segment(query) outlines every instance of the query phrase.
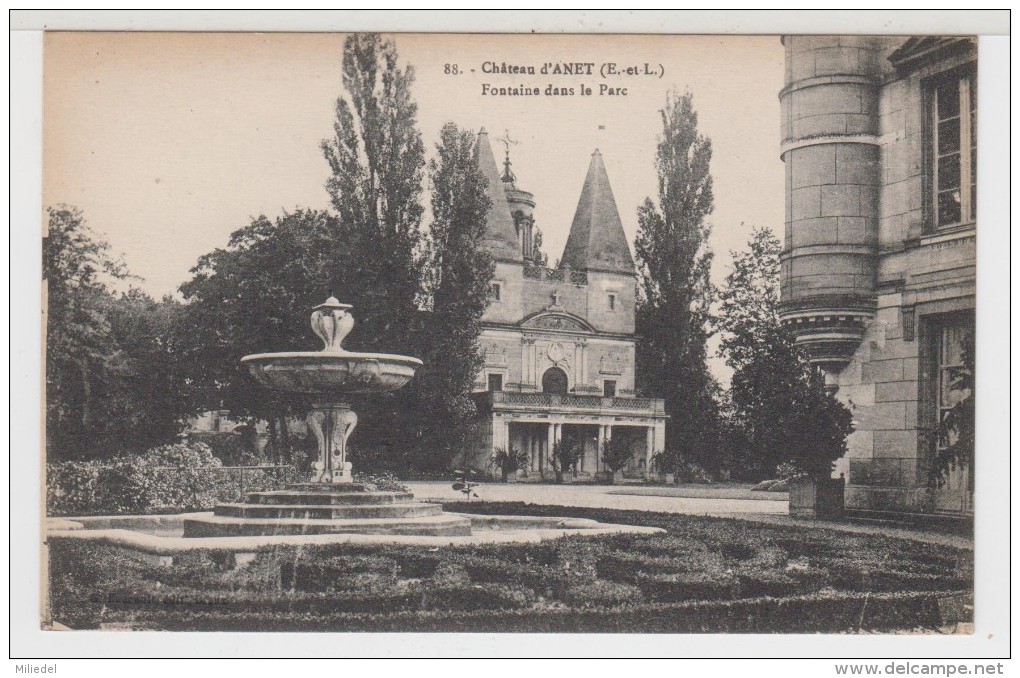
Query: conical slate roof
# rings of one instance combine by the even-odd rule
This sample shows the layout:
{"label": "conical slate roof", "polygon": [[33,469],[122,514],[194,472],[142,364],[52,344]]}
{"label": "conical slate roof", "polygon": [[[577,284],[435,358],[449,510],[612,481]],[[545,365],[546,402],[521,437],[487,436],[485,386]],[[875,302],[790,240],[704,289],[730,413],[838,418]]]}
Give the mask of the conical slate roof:
{"label": "conical slate roof", "polygon": [[478,134],[477,151],[480,171],[487,181],[487,195],[492,203],[487,216],[486,229],[483,244],[496,260],[523,262],[523,255],[512,216],[507,201],[498,167],[490,145],[487,132],[483,127]]}
{"label": "conical slate roof", "polygon": [[575,269],[590,269],[635,275],[635,265],[629,249],[605,167],[600,152],[596,149],[592,157],[561,261],[562,265]]}

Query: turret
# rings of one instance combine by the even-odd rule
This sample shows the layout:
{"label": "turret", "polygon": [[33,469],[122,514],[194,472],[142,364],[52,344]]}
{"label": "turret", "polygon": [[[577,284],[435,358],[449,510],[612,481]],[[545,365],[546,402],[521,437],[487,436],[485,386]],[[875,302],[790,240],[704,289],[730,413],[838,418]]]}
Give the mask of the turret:
{"label": "turret", "polygon": [[786,177],[786,228],[781,270],[781,319],[814,364],[825,370],[828,383],[835,384],[836,375],[848,364],[862,339],[866,324],[874,317],[876,305],[876,279],[880,172],[878,139],[879,121],[880,48],[871,37],[787,36],[782,39],[786,49],[785,86],[780,93],[782,117],[782,153]]}
{"label": "turret", "polygon": [[534,194],[516,187],[516,177],[512,170],[509,154],[509,139],[507,139],[506,152],[504,163],[504,168],[501,178],[507,203],[515,224],[523,257],[526,261],[532,261],[534,257],[534,222],[533,212],[535,205]]}

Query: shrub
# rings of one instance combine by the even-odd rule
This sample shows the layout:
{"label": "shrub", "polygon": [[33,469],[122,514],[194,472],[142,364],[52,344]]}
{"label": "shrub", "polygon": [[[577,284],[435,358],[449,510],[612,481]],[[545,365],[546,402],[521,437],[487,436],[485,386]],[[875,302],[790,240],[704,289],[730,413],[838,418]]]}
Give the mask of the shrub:
{"label": "shrub", "polygon": [[385,471],[373,474],[365,473],[355,473],[353,478],[355,482],[375,486],[379,491],[400,492],[410,492],[409,487],[390,471]]}
{"label": "shrub", "polygon": [[554,443],[549,457],[554,473],[556,483],[562,483],[564,474],[572,470],[575,470],[584,452],[583,442],[577,441],[561,440]]}
{"label": "shrub", "polygon": [[[364,545],[282,546],[260,552],[249,564],[232,570],[224,551],[197,551],[175,556],[172,567],[161,566],[122,548],[68,538],[52,538],[49,546],[53,618],[76,629],[112,623],[132,628],[191,630],[361,630],[497,631],[714,632],[837,631],[921,627],[940,620],[935,601],[947,592],[972,590],[972,552],[944,547],[934,554],[926,545],[878,536],[748,525],[738,521],[599,509],[603,521],[657,523],[672,531],[664,535],[577,536],[534,544],[506,544],[434,550],[418,545]],[[585,514],[583,509],[530,506],[532,513]],[[505,504],[484,507],[505,514]]]}
{"label": "shrub", "polygon": [[639,575],[635,577],[634,583],[649,600],[657,602],[677,602],[689,600],[733,599],[739,596],[741,582],[735,576],[706,573],[681,573],[677,574]]}
{"label": "shrub", "polygon": [[667,450],[656,453],[652,458],[652,471],[658,473],[674,474],[674,483],[692,483],[705,484],[713,482],[711,475],[700,465],[689,460],[676,450]]}
{"label": "shrub", "polygon": [[671,558],[651,556],[638,553],[622,553],[618,552],[602,556],[598,561],[596,566],[598,577],[616,582],[634,583],[640,575],[674,574],[689,571],[688,564]]}
{"label": "shrub", "polygon": [[526,468],[529,462],[529,458],[528,454],[513,447],[508,448],[504,447],[496,447],[493,452],[490,461],[491,465],[500,471],[501,479],[504,483],[507,479],[508,475],[512,474],[521,469]]}
{"label": "shrub", "polygon": [[[116,457],[105,461],[79,462],[60,462],[47,465],[47,513],[54,516],[115,514],[149,512],[160,513],[207,509],[219,501],[237,499],[237,482],[216,471],[223,466],[208,446],[198,441],[161,446],[150,450],[141,455]],[[276,475],[260,471],[250,473],[245,477],[247,490],[256,490],[279,486],[282,479]]]}
{"label": "shrub", "polygon": [[469,585],[421,586],[420,610],[464,611],[473,610],[514,609],[530,606],[534,599],[534,595],[532,591],[516,587],[494,584],[484,586],[476,584]]}
{"label": "shrub", "polygon": [[94,462],[63,462],[46,464],[47,490],[47,507],[50,515],[77,515],[91,511],[97,504],[100,465]]}
{"label": "shrub", "polygon": [[[286,590],[293,590],[309,592],[326,592],[349,587],[349,581],[356,575],[365,574],[382,575],[391,579],[396,578],[397,564],[394,559],[377,556],[353,556],[336,557],[323,560],[306,558],[299,561],[283,561],[280,566],[282,587]],[[376,580],[361,579],[362,583]]]}
{"label": "shrub", "polygon": [[804,569],[788,569],[784,571],[751,569],[747,569],[737,572],[737,576],[740,582],[741,597],[783,597],[806,594],[823,589],[829,582],[829,573],[823,570],[806,568]]}
{"label": "shrub", "polygon": [[789,490],[790,478],[783,478],[781,479],[774,479],[762,481],[752,487],[752,491],[783,492],[788,492]]}
{"label": "shrub", "polygon": [[623,470],[632,457],[632,451],[626,439],[621,437],[606,439],[603,443],[602,456],[602,460],[613,473]]}
{"label": "shrub", "polygon": [[577,578],[557,568],[508,562],[495,558],[480,556],[467,558],[463,566],[472,582],[482,584],[495,584],[506,585],[519,589],[530,589],[539,595],[557,598],[562,598],[566,590]]}
{"label": "shrub", "polygon": [[598,580],[579,586],[568,587],[562,597],[564,603],[573,607],[586,608],[599,608],[642,603],[644,599],[641,590],[637,587],[629,584],[607,581]]}

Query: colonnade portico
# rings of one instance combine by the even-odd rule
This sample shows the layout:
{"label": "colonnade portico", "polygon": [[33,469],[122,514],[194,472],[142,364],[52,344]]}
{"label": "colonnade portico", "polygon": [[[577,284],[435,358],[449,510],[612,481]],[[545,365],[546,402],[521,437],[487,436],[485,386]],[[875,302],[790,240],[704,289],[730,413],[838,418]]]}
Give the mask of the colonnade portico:
{"label": "colonnade portico", "polygon": [[614,437],[614,430],[620,435],[625,435],[634,448],[634,456],[629,468],[647,473],[651,468],[653,455],[664,447],[666,417],[659,399],[582,397],[566,395],[490,393],[491,448],[489,455],[498,448],[526,453],[529,459],[527,471],[542,474],[552,474],[551,451],[566,438],[575,444],[583,444],[584,452],[576,467],[579,473],[588,475],[607,470],[602,459],[603,445]]}

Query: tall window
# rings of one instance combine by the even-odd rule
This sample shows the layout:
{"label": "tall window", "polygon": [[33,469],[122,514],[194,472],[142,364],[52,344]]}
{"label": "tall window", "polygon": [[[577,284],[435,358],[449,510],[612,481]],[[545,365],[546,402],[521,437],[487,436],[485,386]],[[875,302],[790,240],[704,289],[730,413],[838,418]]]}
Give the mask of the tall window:
{"label": "tall window", "polygon": [[501,287],[500,283],[492,283],[490,286],[490,298],[495,301],[500,301],[501,297]]}
{"label": "tall window", "polygon": [[488,376],[488,390],[492,392],[497,392],[502,391],[503,382],[501,374],[496,374],[490,373]]}
{"label": "tall window", "polygon": [[957,403],[966,398],[969,392],[955,387],[956,381],[955,376],[958,371],[964,368],[963,354],[965,337],[973,331],[972,323],[957,320],[956,322],[939,325],[936,329],[936,355],[936,393],[935,402],[937,410],[937,422],[943,422],[947,414]]}
{"label": "tall window", "polygon": [[603,380],[603,395],[606,397],[616,397],[616,380]]}
{"label": "tall window", "polygon": [[932,202],[931,209],[934,225],[940,228],[974,221],[976,217],[977,123],[976,77],[970,71],[939,79],[931,84],[930,94]]}
{"label": "tall window", "polygon": [[[939,432],[948,414],[959,403],[969,395],[969,391],[961,387],[960,378],[962,371],[968,367],[964,359],[965,342],[974,336],[975,320],[972,310],[945,314],[925,316],[922,327],[920,390],[922,398],[919,423],[930,432],[928,454],[942,457],[948,444],[954,443],[954,436],[943,437]],[[973,473],[973,465],[964,472],[950,474],[950,483],[964,480]]]}

